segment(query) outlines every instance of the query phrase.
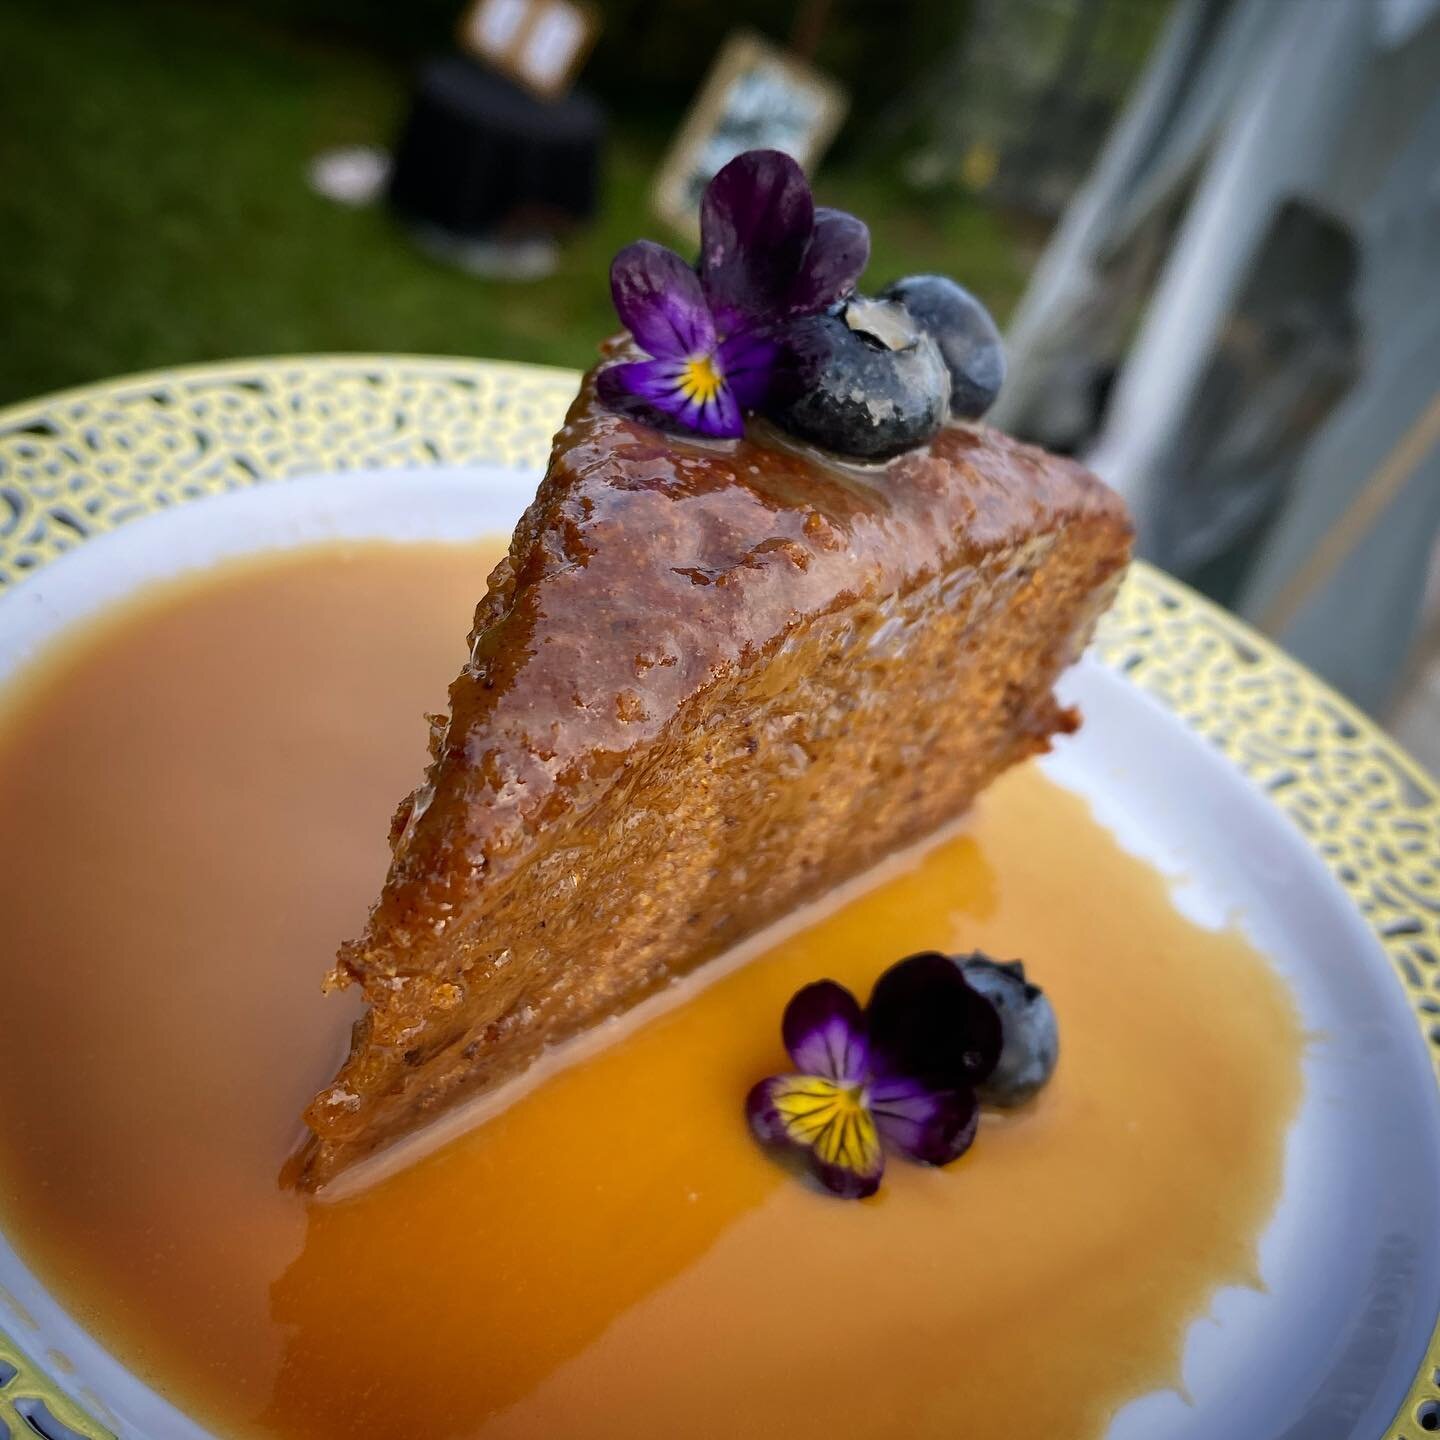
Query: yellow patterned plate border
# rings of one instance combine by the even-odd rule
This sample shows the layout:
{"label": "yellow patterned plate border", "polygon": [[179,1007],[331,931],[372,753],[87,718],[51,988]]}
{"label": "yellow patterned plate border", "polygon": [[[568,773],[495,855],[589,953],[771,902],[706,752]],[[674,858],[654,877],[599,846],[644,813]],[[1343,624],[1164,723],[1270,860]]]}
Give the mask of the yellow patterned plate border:
{"label": "yellow patterned plate border", "polygon": [[[83,542],[141,516],[209,495],[314,472],[482,463],[540,469],[579,379],[574,372],[523,364],[447,358],[345,355],[266,359],[170,369],[75,389],[0,410],[0,593]],[[1293,819],[1373,928],[1403,985],[1440,1082],[1440,789],[1421,767],[1348,702],[1249,628],[1159,571],[1137,562],[1096,637],[1099,656],[1220,748]],[[79,1410],[16,1344],[0,1332],[0,1420],[15,1436],[38,1432],[26,1419],[43,1407],[81,1436],[112,1440],[111,1432]],[[1440,1428],[1440,1329],[1439,1325],[1409,1395],[1381,1440],[1414,1440]]]}

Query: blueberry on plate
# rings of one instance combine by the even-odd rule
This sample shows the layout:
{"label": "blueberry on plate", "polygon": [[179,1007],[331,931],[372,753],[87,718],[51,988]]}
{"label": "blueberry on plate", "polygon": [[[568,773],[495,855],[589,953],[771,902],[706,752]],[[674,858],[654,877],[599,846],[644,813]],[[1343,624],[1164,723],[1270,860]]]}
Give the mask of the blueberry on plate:
{"label": "blueberry on plate", "polygon": [[900,302],[918,324],[935,340],[951,376],[950,414],[959,419],[977,419],[991,407],[1006,376],[1002,337],[985,307],[969,292],[948,277],[922,274],[899,280],[885,290],[882,297]]}
{"label": "blueberry on plate", "polygon": [[1000,1107],[1018,1106],[1031,1098],[1050,1079],[1058,1059],[1059,1044],[1058,1027],[1054,1009],[1041,988],[1027,981],[1022,961],[998,962],[978,953],[956,958],[969,985],[989,1000],[1000,1016],[1003,1043],[998,1063],[977,1092],[982,1101]]}
{"label": "blueberry on plate", "polygon": [[866,460],[883,460],[929,441],[943,425],[950,399],[950,378],[937,345],[899,304],[855,297],[827,313],[799,319],[787,327],[784,338],[787,357],[784,380],[765,413],[788,432],[838,454]]}

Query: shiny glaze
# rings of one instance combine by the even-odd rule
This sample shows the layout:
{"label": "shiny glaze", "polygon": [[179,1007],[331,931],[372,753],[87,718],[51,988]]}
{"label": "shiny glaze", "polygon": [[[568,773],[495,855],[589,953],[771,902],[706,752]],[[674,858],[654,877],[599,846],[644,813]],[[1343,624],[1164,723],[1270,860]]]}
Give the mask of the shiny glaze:
{"label": "shiny glaze", "polygon": [[474,617],[471,663],[451,688],[452,719],[438,742],[442,758],[458,761],[445,797],[405,823],[390,880],[371,929],[371,945],[382,946],[442,902],[462,906],[471,897],[474,874],[450,864],[459,825],[466,863],[493,874],[513,867],[541,825],[585,804],[625,758],[655,738],[688,697],[784,635],[798,617],[839,609],[857,600],[899,598],[940,576],[984,567],[987,560],[1070,524],[1087,522],[1129,535],[1118,497],[1084,468],[982,426],[949,426],[929,445],[865,474],[824,463],[817,453],[739,442],[693,442],[612,413],[595,400],[589,376],[554,444],[556,458]]}
{"label": "shiny glaze", "polygon": [[[222,571],[121,611],[56,655],[0,725],[0,985],[8,1016],[0,1052],[0,1224],[34,1269],[119,1358],[229,1440],[348,1440],[364,1435],[432,1440],[785,1437],[789,1440],[1009,1440],[1019,1434],[1094,1440],[1113,1408],[1150,1387],[1177,1383],[1182,1335],[1221,1284],[1256,1284],[1255,1240],[1275,1202],[1303,1040],[1285,986],[1240,935],[1199,929],[1174,910],[1163,878],[1120,849],[1079,800],[1024,766],[989,790],[960,829],[845,906],[832,907],[736,969],[721,963],[680,986],[668,1011],[606,1027],[514,1102],[451,1143],[346,1199],[314,1200],[275,1185],[302,1103],[335,1064],[354,1007],[316,985],[327,954],[380,883],[387,806],[418,762],[414,716],[435,702],[458,659],[455,636],[493,549],[343,546]],[[750,1142],[740,1112],[748,1084],[783,1065],[777,1018],[796,986],[828,974],[862,991],[898,953],[933,946],[1022,956],[1054,997],[1064,1034],[1060,1070],[1037,1104],[1013,1116],[987,1116],[972,1153],[945,1172],[894,1163],[875,1201],[849,1205],[810,1191]]]}

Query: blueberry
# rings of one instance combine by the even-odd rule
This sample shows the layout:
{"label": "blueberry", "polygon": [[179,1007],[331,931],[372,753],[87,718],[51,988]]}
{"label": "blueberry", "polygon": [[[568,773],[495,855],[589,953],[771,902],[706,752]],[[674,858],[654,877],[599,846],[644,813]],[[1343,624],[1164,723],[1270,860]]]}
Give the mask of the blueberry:
{"label": "blueberry", "polygon": [[796,320],[786,329],[787,378],[767,412],[783,429],[830,451],[867,460],[885,459],[928,442],[943,424],[949,401],[949,377],[938,347],[898,304],[854,298],[829,313]]}
{"label": "blueberry", "polygon": [[959,419],[977,419],[989,409],[998,394],[1006,374],[1002,339],[988,311],[972,294],[946,276],[922,275],[900,279],[883,292],[884,298],[900,301],[919,325],[936,340],[952,380],[950,414]]}
{"label": "blueberry", "polygon": [[1040,987],[1027,982],[1022,961],[996,962],[979,953],[956,958],[968,983],[988,999],[1001,1017],[1002,1045],[999,1063],[977,1091],[982,1101],[1000,1107],[1018,1106],[1031,1098],[1050,1079],[1058,1058],[1059,1044],[1058,1027],[1054,1009]]}

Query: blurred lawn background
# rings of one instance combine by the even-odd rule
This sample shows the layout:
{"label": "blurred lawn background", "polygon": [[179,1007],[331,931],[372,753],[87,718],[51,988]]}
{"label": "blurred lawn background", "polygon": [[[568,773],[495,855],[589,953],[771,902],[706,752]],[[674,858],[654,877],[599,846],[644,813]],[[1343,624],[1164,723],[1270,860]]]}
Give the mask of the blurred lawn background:
{"label": "blurred lawn background", "polygon": [[[583,81],[612,111],[600,217],[565,246],[558,273],[538,283],[487,281],[446,269],[416,251],[380,206],[352,211],[311,193],[305,165],[318,151],[344,144],[390,145],[403,113],[413,61],[449,44],[460,0],[255,0],[249,5],[158,0],[8,0],[0,9],[0,52],[8,60],[0,107],[0,311],[7,321],[0,356],[0,403],[143,368],[250,355],[350,350],[474,355],[583,366],[615,323],[605,280],[611,254],[639,234],[669,240],[649,214],[648,190],[657,165],[724,34],[745,22],[785,39],[788,13],[776,33],[773,4],[749,0],[723,7],[692,0],[605,0],[605,36]],[[816,60],[853,90],[854,118],[818,177],[818,198],[863,214],[873,231],[872,283],[932,268],[956,273],[1003,317],[1016,300],[1044,228],[1007,218],[957,188],[916,193],[901,178],[902,135],[893,126],[894,102],[964,25],[963,0],[868,0],[835,8],[848,19],[830,26]],[[874,142],[874,119],[891,114],[883,145]],[[1131,39],[1138,63],[1149,35]]]}

